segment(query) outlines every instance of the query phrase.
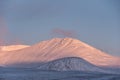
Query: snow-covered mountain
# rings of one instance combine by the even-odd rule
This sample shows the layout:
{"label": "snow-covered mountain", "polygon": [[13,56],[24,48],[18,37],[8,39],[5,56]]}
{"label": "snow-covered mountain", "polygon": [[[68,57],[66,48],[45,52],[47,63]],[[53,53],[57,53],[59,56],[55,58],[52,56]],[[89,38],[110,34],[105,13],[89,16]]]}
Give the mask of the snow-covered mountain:
{"label": "snow-covered mountain", "polygon": [[0,54],[0,65],[5,65],[3,66],[14,64],[31,63],[38,63],[47,62],[58,59],[68,57],[79,57],[95,65],[100,66],[111,66],[120,67],[120,59],[119,57],[115,57],[110,55],[90,46],[87,44],[79,40],[70,38],[56,38],[49,40],[40,42],[40,43],[33,45],[32,46],[21,49],[9,51],[1,51]]}

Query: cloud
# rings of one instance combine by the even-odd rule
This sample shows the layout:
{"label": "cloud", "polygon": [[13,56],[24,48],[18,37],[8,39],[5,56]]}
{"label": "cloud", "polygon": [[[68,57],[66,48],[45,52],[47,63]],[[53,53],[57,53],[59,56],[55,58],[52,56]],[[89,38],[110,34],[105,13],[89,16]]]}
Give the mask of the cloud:
{"label": "cloud", "polygon": [[57,35],[63,36],[66,37],[77,37],[77,33],[76,35],[75,31],[71,30],[67,30],[58,28],[56,28],[52,30],[52,34]]}

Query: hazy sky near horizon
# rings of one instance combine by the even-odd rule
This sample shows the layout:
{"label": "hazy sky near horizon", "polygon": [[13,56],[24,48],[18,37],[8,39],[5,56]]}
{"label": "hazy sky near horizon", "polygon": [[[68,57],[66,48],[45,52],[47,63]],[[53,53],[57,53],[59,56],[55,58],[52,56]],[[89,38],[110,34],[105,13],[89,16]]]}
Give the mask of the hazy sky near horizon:
{"label": "hazy sky near horizon", "polygon": [[0,44],[6,44],[4,43],[11,44],[17,43],[28,44],[34,44],[40,42],[40,41],[49,39],[54,37],[58,37],[65,36],[68,34],[71,34],[67,36],[71,36],[87,43],[95,47],[103,50],[110,53],[110,54],[120,56],[120,36],[119,38],[120,32],[120,1],[118,0],[0,0]]}

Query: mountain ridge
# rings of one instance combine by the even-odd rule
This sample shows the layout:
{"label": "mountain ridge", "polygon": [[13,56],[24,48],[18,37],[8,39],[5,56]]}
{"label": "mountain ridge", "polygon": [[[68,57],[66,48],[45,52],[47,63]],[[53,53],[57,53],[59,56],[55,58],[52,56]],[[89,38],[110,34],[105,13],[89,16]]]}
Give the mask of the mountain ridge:
{"label": "mountain ridge", "polygon": [[[92,47],[85,43],[76,39],[68,38],[55,38],[45,41],[43,41],[37,44],[33,45],[29,47],[18,50],[7,52],[2,52],[0,55],[0,64],[3,65],[7,65],[17,63],[21,63],[25,62],[25,63],[29,62],[33,63],[34,62],[46,62],[66,57],[78,57],[82,58],[91,63],[98,66],[120,66],[119,57],[115,57],[107,54],[107,53],[101,51],[93,47]],[[6,57],[8,58],[5,58]]]}
{"label": "mountain ridge", "polygon": [[22,49],[29,47],[31,46],[25,45],[10,45],[8,46],[0,46],[0,50],[3,51],[12,51]]}

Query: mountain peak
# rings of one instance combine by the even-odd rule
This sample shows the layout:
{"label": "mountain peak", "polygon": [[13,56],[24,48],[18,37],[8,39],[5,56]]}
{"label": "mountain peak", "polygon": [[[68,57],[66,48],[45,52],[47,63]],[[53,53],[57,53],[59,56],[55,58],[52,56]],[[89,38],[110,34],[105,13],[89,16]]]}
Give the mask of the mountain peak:
{"label": "mountain peak", "polygon": [[49,45],[54,46],[61,46],[59,47],[63,46],[68,45],[68,46],[72,44],[78,44],[83,43],[81,41],[73,38],[69,38],[68,37],[64,38],[54,38],[49,40],[43,41],[38,44],[35,45],[39,46],[37,45],[41,46],[39,45],[43,46],[45,43],[46,45],[44,46],[47,46],[48,45],[49,47]]}
{"label": "mountain peak", "polygon": [[74,46],[78,47],[82,46],[80,47],[85,47],[90,49],[94,49],[96,48],[92,47],[89,45],[79,40],[74,38],[67,37],[65,38],[54,38],[46,41],[40,42],[40,44],[44,42],[46,42],[46,46],[47,44],[51,45],[52,43],[52,46],[56,46],[63,47],[61,46],[67,47]]}
{"label": "mountain peak", "polygon": [[73,38],[68,37],[64,38],[56,38],[50,39],[54,41],[55,40],[65,41],[69,41],[80,42],[80,40]]}

